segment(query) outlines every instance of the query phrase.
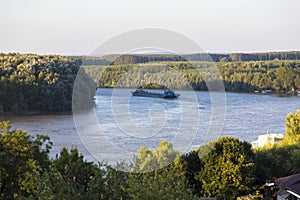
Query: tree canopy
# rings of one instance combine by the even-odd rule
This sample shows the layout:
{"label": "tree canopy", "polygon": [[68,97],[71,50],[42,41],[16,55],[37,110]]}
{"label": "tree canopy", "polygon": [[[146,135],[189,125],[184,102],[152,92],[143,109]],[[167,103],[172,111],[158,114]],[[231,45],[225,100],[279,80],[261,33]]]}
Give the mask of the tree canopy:
{"label": "tree canopy", "polygon": [[[84,66],[86,73],[94,80],[98,87],[123,87],[132,88],[146,85],[147,87],[157,89],[165,83],[169,84],[168,87],[176,89],[191,89],[203,91],[208,91],[207,85],[219,81],[223,81],[226,91],[237,92],[249,92],[260,91],[268,89],[279,92],[284,91],[293,91],[300,87],[300,61],[294,61],[288,60],[280,61],[276,60],[274,61],[257,61],[235,62],[221,62],[217,63],[205,62],[186,62],[182,61],[174,62],[157,62],[142,64],[129,64],[105,66]],[[210,72],[210,68],[217,68],[220,75]]]}
{"label": "tree canopy", "polygon": [[72,95],[74,82],[81,64],[81,60],[61,56],[53,55],[16,54],[0,54],[0,112],[13,112],[36,111],[67,111],[72,109]]}
{"label": "tree canopy", "polygon": [[39,135],[34,138],[27,134],[27,132],[20,130],[12,130],[8,122],[0,122],[0,191],[0,199],[11,199],[20,198],[23,196],[28,196],[34,191],[36,182],[33,177],[37,174],[48,168],[50,163],[48,156],[49,151],[52,145],[48,136],[44,135]]}
{"label": "tree canopy", "polygon": [[183,156],[182,160],[185,167],[185,174],[190,185],[193,189],[194,194],[200,197],[216,197],[219,199],[235,199],[238,195],[250,193],[255,180],[254,175],[255,169],[254,158],[254,154],[249,143],[244,141],[239,141],[238,139],[230,137],[223,137],[208,144],[203,145],[188,154]]}
{"label": "tree canopy", "polygon": [[294,114],[291,113],[287,115],[286,120],[286,135],[289,137],[299,137],[300,135],[300,110],[299,110]]}

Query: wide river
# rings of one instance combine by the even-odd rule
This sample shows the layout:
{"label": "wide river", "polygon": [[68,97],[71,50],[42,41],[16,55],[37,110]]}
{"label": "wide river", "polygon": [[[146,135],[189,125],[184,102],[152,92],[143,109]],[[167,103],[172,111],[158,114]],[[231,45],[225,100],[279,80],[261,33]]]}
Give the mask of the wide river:
{"label": "wide river", "polygon": [[[295,113],[300,107],[300,97],[278,97],[270,95],[264,95],[237,93],[218,93],[183,91],[177,91],[181,96],[176,100],[140,97],[131,97],[131,89],[98,89],[95,98],[96,106],[86,114],[74,116],[70,114],[52,114],[31,116],[1,117],[0,120],[9,120],[14,129],[23,129],[34,135],[39,134],[48,134],[55,145],[51,152],[51,156],[57,155],[62,147],[77,147],[82,154],[89,160],[100,159],[110,154],[100,154],[104,152],[113,153],[114,150],[109,151],[110,146],[114,146],[122,152],[135,153],[142,145],[153,149],[164,139],[173,143],[175,147],[185,152],[196,148],[204,142],[226,135],[236,137],[250,142],[256,140],[258,135],[266,133],[285,133],[285,118],[288,113]],[[88,127],[84,127],[86,123]]]}

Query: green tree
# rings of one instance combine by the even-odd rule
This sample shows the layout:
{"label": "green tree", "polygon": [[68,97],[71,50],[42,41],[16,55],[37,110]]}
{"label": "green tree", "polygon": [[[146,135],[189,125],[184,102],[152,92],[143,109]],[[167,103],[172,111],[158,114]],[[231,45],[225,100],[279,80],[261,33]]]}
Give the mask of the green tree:
{"label": "green tree", "polygon": [[135,160],[135,165],[134,172],[146,172],[151,171],[165,167],[169,165],[174,162],[174,160],[180,156],[180,152],[173,149],[173,146],[165,140],[161,142],[159,146],[151,151],[145,147],[142,147],[138,152],[137,156]]}
{"label": "green tree", "polygon": [[299,137],[300,135],[300,110],[299,110],[294,114],[291,113],[287,115],[286,120],[286,136],[290,138],[297,137]]}
{"label": "green tree", "polygon": [[274,83],[277,88],[277,90],[292,90],[294,85],[294,81],[293,81],[295,77],[294,76],[293,69],[290,67],[286,66],[284,67],[279,67],[275,72],[276,80],[275,78],[275,83]]}
{"label": "green tree", "polygon": [[34,177],[41,172],[43,168],[48,166],[48,153],[52,145],[48,137],[39,136],[35,139],[29,135],[25,131],[17,130],[12,130],[8,122],[0,122],[0,198],[10,199],[17,198],[23,198],[27,197],[32,193],[36,186],[36,182],[34,181]]}
{"label": "green tree", "polygon": [[200,159],[199,152],[194,150],[186,154],[182,155],[180,158],[181,165],[183,166],[183,170],[188,183],[188,186],[192,189],[193,193],[194,194],[200,197],[201,195],[202,187],[202,185],[201,181],[198,180],[197,177],[199,173],[203,167],[203,165]]}
{"label": "green tree", "polygon": [[95,167],[94,163],[85,161],[83,155],[79,154],[77,149],[71,149],[70,152],[65,148],[64,147],[60,153],[60,154],[59,158],[53,161],[53,167],[63,176],[64,180],[65,180],[72,185],[74,193],[74,197],[79,197],[87,190],[89,181],[91,177],[95,176],[96,165]]}
{"label": "green tree", "polygon": [[124,168],[128,169],[128,165],[125,163],[119,163],[113,167],[109,166],[106,166],[106,174],[105,176],[107,179],[105,186],[106,186],[106,196],[104,199],[120,200],[123,199],[130,199],[129,192],[128,194],[129,181],[130,173],[122,171]]}
{"label": "green tree", "polygon": [[135,172],[143,171],[146,173],[134,173],[130,174],[129,179],[129,186],[128,191],[130,198],[135,200],[146,199],[146,200],[159,199],[165,200],[172,199],[197,199],[192,193],[191,189],[188,187],[184,172],[178,158],[179,152],[174,150],[171,144],[170,144],[163,140],[158,147],[151,151],[144,147],[139,150],[136,160],[136,166],[133,167]]}
{"label": "green tree", "polygon": [[216,197],[220,199],[234,199],[240,194],[246,193],[250,191],[252,187],[252,183],[254,182],[254,154],[251,149],[251,145],[247,142],[242,142],[237,139],[228,137],[223,137],[216,141],[208,154],[201,159],[203,167],[196,178],[202,183],[202,188],[204,196],[211,197]]}
{"label": "green tree", "polygon": [[[109,199],[108,181],[110,178],[108,175],[108,169],[106,168],[107,166],[102,163],[98,163],[98,165],[96,169],[94,171],[94,176],[92,176],[88,183],[88,186],[86,192],[85,199]],[[120,199],[122,198],[117,198]]]}

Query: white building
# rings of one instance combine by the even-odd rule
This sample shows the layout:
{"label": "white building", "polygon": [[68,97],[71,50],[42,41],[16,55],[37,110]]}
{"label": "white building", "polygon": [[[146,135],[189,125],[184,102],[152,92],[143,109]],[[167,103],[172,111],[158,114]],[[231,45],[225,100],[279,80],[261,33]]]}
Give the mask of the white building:
{"label": "white building", "polygon": [[284,136],[283,134],[266,134],[262,135],[259,135],[257,140],[252,142],[251,143],[253,147],[261,147],[267,144],[268,143],[274,144],[276,142],[283,140]]}

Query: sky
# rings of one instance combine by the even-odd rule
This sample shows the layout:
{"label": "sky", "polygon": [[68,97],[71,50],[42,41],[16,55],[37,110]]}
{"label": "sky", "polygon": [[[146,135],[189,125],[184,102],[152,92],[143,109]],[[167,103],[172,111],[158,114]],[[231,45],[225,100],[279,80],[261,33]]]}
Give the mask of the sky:
{"label": "sky", "polygon": [[5,53],[12,52],[46,54],[77,55],[88,55],[100,45],[114,36],[128,31],[145,28],[160,28],[175,31],[188,37],[201,46],[206,52],[217,53],[278,51],[300,50],[300,0],[0,0],[0,51]]}

